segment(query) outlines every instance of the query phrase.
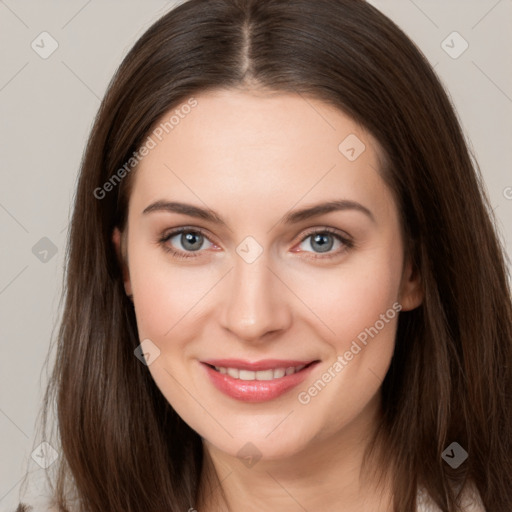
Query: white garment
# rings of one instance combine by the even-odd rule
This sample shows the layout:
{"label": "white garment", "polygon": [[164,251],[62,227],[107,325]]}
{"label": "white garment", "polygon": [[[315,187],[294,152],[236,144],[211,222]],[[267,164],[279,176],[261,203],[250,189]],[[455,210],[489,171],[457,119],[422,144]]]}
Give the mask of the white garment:
{"label": "white garment", "polygon": [[[469,487],[463,494],[461,506],[464,512],[486,512],[478,492],[474,487]],[[419,489],[417,496],[417,512],[442,512],[423,489]]]}
{"label": "white garment", "polygon": [[[21,503],[26,506],[27,512],[59,512],[57,508],[54,504],[54,500],[47,496],[39,495],[41,496],[37,496],[27,497],[21,500]],[[15,507],[6,512],[15,512],[17,507]],[[0,511],[4,512],[4,508]]]}

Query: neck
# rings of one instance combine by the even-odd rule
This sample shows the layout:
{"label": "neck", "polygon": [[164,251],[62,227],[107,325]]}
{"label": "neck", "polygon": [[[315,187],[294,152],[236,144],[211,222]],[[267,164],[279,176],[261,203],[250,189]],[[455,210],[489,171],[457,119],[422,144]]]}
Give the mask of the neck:
{"label": "neck", "polygon": [[[203,446],[205,455],[198,502],[196,509],[200,512],[209,512],[278,510],[285,512],[308,510],[339,511],[342,503],[344,512],[380,511],[385,512],[391,511],[391,476],[388,472],[382,480],[378,481],[378,472],[363,472],[363,456],[370,440],[375,431],[380,412],[380,398],[378,394],[364,411],[350,424],[339,430],[312,441],[303,449],[285,458],[277,459],[261,459],[249,468],[240,459],[221,451],[203,438]],[[373,470],[381,467],[380,449],[378,445],[365,467]]]}

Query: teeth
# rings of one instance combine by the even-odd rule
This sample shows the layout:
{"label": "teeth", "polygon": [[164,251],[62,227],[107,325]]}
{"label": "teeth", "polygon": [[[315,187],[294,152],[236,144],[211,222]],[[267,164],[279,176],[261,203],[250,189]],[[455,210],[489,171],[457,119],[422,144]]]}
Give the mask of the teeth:
{"label": "teeth", "polygon": [[293,374],[303,369],[307,365],[301,365],[297,367],[280,368],[257,371],[253,371],[241,369],[220,367],[215,366],[214,369],[222,374],[226,374],[235,379],[248,381],[259,380],[259,381],[276,379]]}
{"label": "teeth", "polygon": [[255,380],[255,376],[256,372],[247,370],[239,370],[239,379],[242,380]]}
{"label": "teeth", "polygon": [[256,381],[257,380],[271,380],[276,377],[274,375],[274,370],[270,369],[268,370],[254,372]]}
{"label": "teeth", "polygon": [[275,370],[274,371],[274,378],[279,378],[284,377],[285,373],[286,370],[283,368],[279,368]]}
{"label": "teeth", "polygon": [[239,379],[239,370],[234,368],[227,368],[227,374],[232,377],[236,379]]}

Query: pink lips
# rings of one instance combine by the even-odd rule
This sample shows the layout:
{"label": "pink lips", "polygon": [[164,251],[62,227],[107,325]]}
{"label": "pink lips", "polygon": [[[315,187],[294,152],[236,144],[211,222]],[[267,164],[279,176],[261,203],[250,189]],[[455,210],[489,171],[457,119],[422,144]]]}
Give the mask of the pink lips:
{"label": "pink lips", "polygon": [[294,360],[290,360],[268,359],[255,362],[250,362],[238,359],[210,359],[202,362],[204,363],[219,367],[228,367],[254,371],[256,371],[279,368],[298,367],[298,366],[310,364],[313,360],[302,361]]}
{"label": "pink lips", "polygon": [[[201,363],[212,383],[217,389],[232,398],[247,402],[262,402],[276,398],[304,381],[311,371],[319,361],[313,361],[283,360],[273,359],[251,362],[235,359],[213,359],[201,362]],[[216,370],[212,366],[253,371],[257,371],[280,368],[298,367],[303,365],[309,365],[298,372],[270,380],[246,380],[236,379],[226,374],[222,374]]]}

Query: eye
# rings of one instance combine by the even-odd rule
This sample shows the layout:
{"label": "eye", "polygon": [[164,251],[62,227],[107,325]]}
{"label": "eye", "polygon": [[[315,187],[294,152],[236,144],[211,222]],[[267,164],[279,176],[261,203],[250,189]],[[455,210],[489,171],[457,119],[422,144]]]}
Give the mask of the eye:
{"label": "eye", "polygon": [[[159,241],[165,251],[171,253],[178,258],[192,258],[197,256],[189,253],[198,252],[205,247],[202,246],[208,239],[203,231],[197,228],[191,229],[193,228],[181,227],[183,228],[178,228],[164,235]],[[181,245],[177,250],[171,247],[177,243]],[[175,237],[176,241],[171,245],[167,242],[171,242]]]}
{"label": "eye", "polygon": [[[315,258],[326,258],[338,256],[343,253],[354,247],[353,241],[333,228],[324,228],[312,231],[303,238],[300,245],[301,249],[304,249],[303,244],[309,245],[317,255],[311,257]],[[338,242],[338,250],[331,252],[330,251]],[[322,254],[326,254],[326,256],[322,256]]]}
{"label": "eye", "polygon": [[[318,228],[309,232],[301,241],[299,246],[301,251],[308,252],[316,252],[315,256],[308,256],[314,259],[321,258],[323,259],[336,257],[354,247],[354,242],[347,236],[332,228]],[[164,234],[158,241],[165,251],[170,253],[175,257],[179,259],[184,259],[197,257],[202,250],[205,249],[204,244],[207,240],[214,247],[218,247],[210,241],[205,232],[198,228],[184,227],[180,227]],[[314,251],[309,251],[301,246],[310,239],[309,245]],[[338,250],[334,251],[330,251],[337,242]],[[176,245],[182,246],[175,249]]]}

